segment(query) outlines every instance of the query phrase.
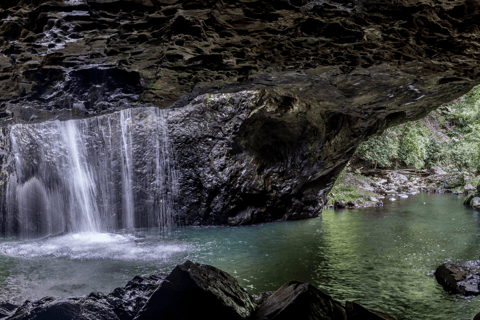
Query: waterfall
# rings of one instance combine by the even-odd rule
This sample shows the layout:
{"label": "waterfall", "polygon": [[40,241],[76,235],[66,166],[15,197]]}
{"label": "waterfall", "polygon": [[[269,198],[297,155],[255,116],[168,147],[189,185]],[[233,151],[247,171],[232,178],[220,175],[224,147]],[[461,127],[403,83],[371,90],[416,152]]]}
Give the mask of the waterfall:
{"label": "waterfall", "polygon": [[15,158],[15,170],[7,182],[7,208],[4,216],[2,230],[6,230],[6,235],[17,235],[27,238],[69,232],[132,230],[136,228],[158,227],[166,231],[173,226],[173,201],[177,188],[177,175],[167,129],[167,111],[156,108],[136,108],[88,119],[64,121],[52,121],[36,124],[17,124],[11,127],[10,134],[12,152]]}

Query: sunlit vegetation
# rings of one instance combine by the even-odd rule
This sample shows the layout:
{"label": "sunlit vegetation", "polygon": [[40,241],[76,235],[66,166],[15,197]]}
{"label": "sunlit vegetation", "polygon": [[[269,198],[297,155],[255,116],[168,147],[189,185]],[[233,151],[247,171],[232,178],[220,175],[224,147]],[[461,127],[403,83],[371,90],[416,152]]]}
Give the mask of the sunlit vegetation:
{"label": "sunlit vegetation", "polygon": [[463,97],[431,113],[427,118],[388,129],[382,135],[373,137],[359,146],[356,156],[367,163],[372,168],[393,168],[404,167],[420,169],[429,168],[436,165],[457,170],[477,171],[480,167],[480,86],[475,88]]}

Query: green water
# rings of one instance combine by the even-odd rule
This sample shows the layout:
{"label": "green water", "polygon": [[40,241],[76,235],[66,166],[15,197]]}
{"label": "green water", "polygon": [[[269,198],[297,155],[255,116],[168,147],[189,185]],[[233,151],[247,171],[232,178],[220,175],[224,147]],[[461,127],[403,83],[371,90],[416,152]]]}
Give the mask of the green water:
{"label": "green water", "polygon": [[420,194],[410,198],[386,203],[385,207],[340,211],[326,210],[320,218],[293,222],[272,223],[243,227],[191,227],[179,229],[164,237],[150,233],[139,233],[137,237],[95,238],[86,245],[84,238],[63,238],[55,242],[18,242],[12,241],[2,244],[0,250],[9,254],[0,256],[0,298],[36,298],[46,295],[80,295],[95,291],[107,292],[118,286],[122,286],[135,275],[170,271],[177,264],[187,259],[215,266],[231,274],[252,293],[276,289],[286,282],[292,280],[308,282],[341,301],[350,300],[385,312],[399,319],[472,319],[480,310],[480,296],[467,299],[456,297],[445,292],[432,275],[432,271],[444,261],[476,260],[480,253],[480,221],[478,212],[462,207],[463,198],[451,195]]}

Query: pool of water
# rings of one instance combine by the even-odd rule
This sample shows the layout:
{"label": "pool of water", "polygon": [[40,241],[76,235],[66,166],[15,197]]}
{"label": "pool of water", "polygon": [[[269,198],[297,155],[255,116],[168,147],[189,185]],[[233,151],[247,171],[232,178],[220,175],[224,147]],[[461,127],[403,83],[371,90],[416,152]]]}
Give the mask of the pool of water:
{"label": "pool of water", "polygon": [[478,259],[480,252],[480,221],[478,212],[462,207],[463,197],[423,193],[410,198],[386,203],[385,207],[338,211],[325,210],[321,217],[302,221],[273,223],[242,227],[195,227],[179,228],[165,236],[152,231],[132,235],[112,234],[76,234],[31,241],[18,241],[6,238],[0,246],[0,299],[18,302],[27,299],[38,299],[46,295],[60,296],[83,295],[94,291],[109,292],[116,287],[122,286],[135,275],[146,275],[161,272],[170,272],[174,266],[187,260],[213,265],[231,274],[252,293],[276,289],[286,282],[292,280],[308,282],[341,301],[350,300],[385,312],[399,319],[470,319],[480,311],[480,297],[462,298],[446,293],[431,274],[440,263]]}

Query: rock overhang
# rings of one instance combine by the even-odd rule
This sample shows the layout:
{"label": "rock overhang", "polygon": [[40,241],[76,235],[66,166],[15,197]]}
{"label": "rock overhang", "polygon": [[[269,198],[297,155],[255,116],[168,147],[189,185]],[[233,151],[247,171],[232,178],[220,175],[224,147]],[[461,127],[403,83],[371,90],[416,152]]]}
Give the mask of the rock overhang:
{"label": "rock overhang", "polygon": [[[475,1],[284,1],[227,1],[123,0],[35,1],[27,0],[19,3],[5,2],[0,6],[1,23],[0,88],[0,125],[90,117],[136,106],[152,105],[179,111],[188,121],[178,120],[179,125],[198,127],[199,134],[181,133],[176,152],[190,154],[182,160],[187,168],[197,165],[208,173],[203,178],[198,170],[185,170],[183,188],[193,199],[179,204],[188,224],[230,223],[239,224],[318,215],[325,197],[340,171],[363,140],[393,125],[421,118],[442,104],[458,98],[480,82],[478,72],[480,11]],[[229,110],[218,104],[228,102],[234,111],[239,127],[225,134],[220,127],[229,125],[231,118],[221,118]],[[193,155],[187,148],[203,153],[210,148],[221,148],[210,160]],[[230,143],[185,143],[220,137]],[[217,109],[211,116],[216,125],[204,121],[209,108]],[[251,170],[251,175],[238,175],[246,169]],[[230,98],[214,98],[228,93]],[[225,171],[222,166],[230,166],[232,170]]]}

